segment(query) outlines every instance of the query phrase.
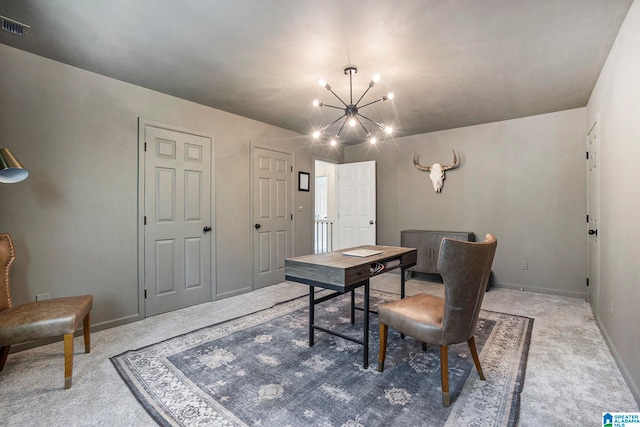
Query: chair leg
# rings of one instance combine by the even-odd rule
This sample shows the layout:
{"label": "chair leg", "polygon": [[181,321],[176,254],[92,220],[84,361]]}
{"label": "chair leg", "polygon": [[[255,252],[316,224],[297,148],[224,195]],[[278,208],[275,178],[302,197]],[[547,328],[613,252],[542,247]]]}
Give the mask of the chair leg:
{"label": "chair leg", "polygon": [[90,311],[85,317],[83,320],[83,331],[84,335],[85,353],[90,353]]}
{"label": "chair leg", "polygon": [[0,348],[0,371],[2,371],[6,362],[10,350],[10,346],[8,345],[9,346],[4,346]]}
{"label": "chair leg", "polygon": [[479,375],[480,380],[485,380],[485,378],[482,370],[477,352],[477,350],[474,337],[472,336],[468,341],[468,345],[474,361],[474,363]]}
{"label": "chair leg", "polygon": [[74,341],[74,333],[64,334],[64,371],[65,383],[64,388],[69,389],[72,384],[72,369],[73,363]]}
{"label": "chair leg", "polygon": [[379,328],[380,334],[380,339],[378,369],[379,372],[383,372],[384,367],[384,363],[386,355],[386,351],[388,332],[388,325],[380,323]]}
{"label": "chair leg", "polygon": [[449,386],[448,369],[448,346],[444,345],[441,345],[440,348],[441,375],[442,391],[443,400],[443,404],[446,408],[450,406]]}

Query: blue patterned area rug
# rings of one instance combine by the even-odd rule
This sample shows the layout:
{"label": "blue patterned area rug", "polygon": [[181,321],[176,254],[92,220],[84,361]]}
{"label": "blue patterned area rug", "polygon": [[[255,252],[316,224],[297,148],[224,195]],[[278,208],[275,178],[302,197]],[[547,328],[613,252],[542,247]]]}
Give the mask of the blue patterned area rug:
{"label": "blue patterned area rug", "polygon": [[[520,391],[523,383],[533,319],[482,310],[477,326],[476,341],[486,381],[480,382],[466,343],[449,347],[449,362],[451,406],[445,409],[442,404],[438,346],[430,345],[425,353],[419,343],[410,338],[403,339],[390,328],[384,373],[377,372],[378,332],[377,315],[371,315],[370,366],[365,370],[362,365],[362,346],[342,338],[316,331],[315,346],[308,348],[308,297],[302,297],[244,317],[200,329],[141,349],[128,351],[111,359],[118,372],[147,411],[160,425],[171,426],[411,426],[515,425],[518,417]],[[348,295],[316,305],[316,323],[361,338],[362,330],[362,312],[356,312],[356,325],[350,325]],[[399,298],[395,294],[371,291],[371,306]],[[362,303],[362,293],[357,293],[356,300]]]}

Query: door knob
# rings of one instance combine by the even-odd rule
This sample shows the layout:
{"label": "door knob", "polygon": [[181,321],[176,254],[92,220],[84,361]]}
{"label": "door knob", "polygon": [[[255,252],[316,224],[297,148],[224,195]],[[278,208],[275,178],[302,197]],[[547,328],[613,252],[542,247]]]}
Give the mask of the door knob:
{"label": "door knob", "polygon": [[211,227],[207,226],[206,225],[203,229],[204,232],[206,233],[210,231],[211,231]]}
{"label": "door knob", "polygon": [[370,225],[373,225],[374,223],[373,219],[372,221],[371,219],[369,222]]}
{"label": "door knob", "polygon": [[255,229],[257,229],[261,228],[261,225],[260,224],[256,224],[254,225]]}
{"label": "door knob", "polygon": [[597,229],[594,230],[590,229],[589,231],[588,229],[588,234],[591,235],[596,235],[597,237]]}

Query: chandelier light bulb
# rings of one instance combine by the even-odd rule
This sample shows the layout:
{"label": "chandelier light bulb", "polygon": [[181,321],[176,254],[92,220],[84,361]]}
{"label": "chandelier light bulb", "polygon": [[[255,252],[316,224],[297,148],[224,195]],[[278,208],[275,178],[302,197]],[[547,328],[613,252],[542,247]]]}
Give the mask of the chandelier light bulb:
{"label": "chandelier light bulb", "polygon": [[314,100],[313,103],[314,106],[317,107],[321,104],[320,103],[318,100]]}
{"label": "chandelier light bulb", "polygon": [[324,79],[320,79],[318,82],[319,85],[323,87],[326,86],[327,83],[326,82]]}
{"label": "chandelier light bulb", "polygon": [[313,137],[314,139],[318,139],[319,138],[321,134],[319,130],[318,132],[317,130],[313,132]]}
{"label": "chandelier light bulb", "polygon": [[372,79],[373,82],[376,83],[381,79],[380,74],[375,74]]}
{"label": "chandelier light bulb", "polygon": [[336,140],[332,138],[330,141],[330,145],[332,146],[336,146],[337,142]]}
{"label": "chandelier light bulb", "polygon": [[387,134],[391,134],[393,131],[393,129],[389,126],[388,125],[385,129],[385,131]]}
{"label": "chandelier light bulb", "polygon": [[355,127],[357,122],[356,121],[354,118],[352,118],[349,120],[349,124],[351,127]]}
{"label": "chandelier light bulb", "polygon": [[389,99],[393,99],[394,98],[394,94],[390,92],[388,94],[381,97],[380,100],[385,101]]}
{"label": "chandelier light bulb", "polygon": [[370,139],[370,143],[372,144],[376,144],[377,140],[375,137],[371,137]]}

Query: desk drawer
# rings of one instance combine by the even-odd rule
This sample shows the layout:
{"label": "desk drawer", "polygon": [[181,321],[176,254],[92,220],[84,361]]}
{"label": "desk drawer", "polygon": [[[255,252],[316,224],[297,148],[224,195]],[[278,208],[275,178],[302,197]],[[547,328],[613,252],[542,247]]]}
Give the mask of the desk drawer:
{"label": "desk drawer", "polygon": [[351,268],[345,270],[344,284],[347,286],[357,283],[369,278],[370,274],[370,267],[368,263],[367,265],[363,265]]}
{"label": "desk drawer", "polygon": [[417,251],[413,251],[402,255],[400,260],[401,262],[401,266],[403,267],[409,264],[413,264],[416,263],[417,259]]}

